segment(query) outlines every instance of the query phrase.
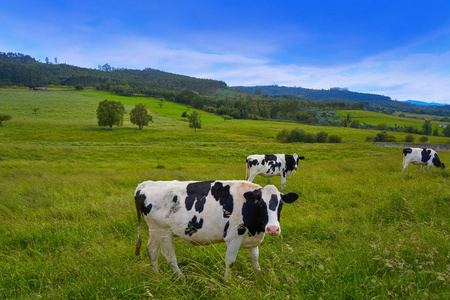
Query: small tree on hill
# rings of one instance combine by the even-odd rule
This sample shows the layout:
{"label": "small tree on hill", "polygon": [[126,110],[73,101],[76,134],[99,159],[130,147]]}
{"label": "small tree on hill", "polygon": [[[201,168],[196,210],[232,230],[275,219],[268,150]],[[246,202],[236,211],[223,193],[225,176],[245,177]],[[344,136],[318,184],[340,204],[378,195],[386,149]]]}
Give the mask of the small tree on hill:
{"label": "small tree on hill", "polygon": [[448,124],[443,130],[442,132],[445,137],[450,137],[450,124]]}
{"label": "small tree on hill", "polygon": [[100,101],[98,107],[97,111],[98,125],[101,126],[109,126],[111,131],[114,124],[119,126],[123,124],[123,117],[125,113],[125,109],[124,105],[120,102],[118,102],[111,100],[110,101],[105,99],[104,101]]}
{"label": "small tree on hill", "polygon": [[189,128],[194,128],[195,133],[198,127],[200,130],[201,126],[201,115],[195,111],[194,110],[191,114],[187,115],[187,116],[189,120]]}
{"label": "small tree on hill", "polygon": [[0,126],[2,126],[2,122],[5,121],[10,120],[12,117],[10,115],[6,114],[0,114]]}
{"label": "small tree on hill", "polygon": [[149,122],[153,122],[152,120],[152,116],[148,114],[148,112],[145,106],[142,103],[138,103],[130,112],[130,119],[131,123],[139,126],[139,130],[143,130],[143,126],[148,126]]}
{"label": "small tree on hill", "polygon": [[432,125],[430,120],[425,120],[424,124],[422,126],[423,131],[425,135],[431,135],[432,133]]}

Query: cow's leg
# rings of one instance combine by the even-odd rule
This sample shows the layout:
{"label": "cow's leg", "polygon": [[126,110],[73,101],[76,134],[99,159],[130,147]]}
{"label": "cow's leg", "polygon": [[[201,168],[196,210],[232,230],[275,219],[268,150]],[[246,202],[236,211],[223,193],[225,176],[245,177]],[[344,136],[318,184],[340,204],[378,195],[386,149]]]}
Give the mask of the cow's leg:
{"label": "cow's leg", "polygon": [[286,177],[282,175],[281,178],[281,188],[284,189],[285,189],[286,185]]}
{"label": "cow's leg", "polygon": [[248,178],[247,181],[252,182],[253,182],[253,181],[257,175],[257,172],[256,174],[251,172],[251,170]]}
{"label": "cow's leg", "polygon": [[254,270],[256,271],[260,271],[261,269],[258,262],[259,252],[258,246],[254,247],[248,248],[250,257],[251,257],[253,265]]}
{"label": "cow's leg", "polygon": [[406,172],[408,167],[408,163],[403,163],[403,165],[402,172]]}
{"label": "cow's leg", "polygon": [[183,276],[177,264],[177,263],[173,242],[173,237],[171,233],[167,231],[167,233],[161,236],[160,244],[161,246],[161,253],[162,255],[171,266],[176,274],[179,276]]}
{"label": "cow's leg", "polygon": [[157,263],[159,252],[159,247],[160,247],[156,233],[149,229],[149,238],[147,246],[147,250],[150,262],[151,267],[154,272],[158,272],[158,261]]}
{"label": "cow's leg", "polygon": [[237,256],[240,247],[242,243],[243,237],[244,236],[238,236],[240,237],[234,239],[227,242],[226,243],[226,250],[225,261],[226,265],[225,278],[229,278],[229,277],[231,273],[231,269],[233,266]]}

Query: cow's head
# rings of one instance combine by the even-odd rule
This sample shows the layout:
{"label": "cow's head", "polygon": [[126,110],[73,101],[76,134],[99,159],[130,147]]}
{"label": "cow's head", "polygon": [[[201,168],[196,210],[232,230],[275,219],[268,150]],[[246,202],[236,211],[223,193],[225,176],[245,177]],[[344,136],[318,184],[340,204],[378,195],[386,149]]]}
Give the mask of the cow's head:
{"label": "cow's head", "polygon": [[298,168],[298,166],[299,160],[303,160],[305,158],[304,156],[300,156],[296,153],[294,153],[293,156],[295,163],[294,170],[297,170]]}
{"label": "cow's head", "polygon": [[284,202],[285,203],[292,203],[298,199],[298,194],[292,193],[284,194],[280,193],[276,187],[272,185],[268,185],[262,189],[258,189],[250,192],[246,192],[244,195],[246,202],[243,207],[243,218],[244,224],[252,235],[259,233],[264,232],[272,236],[278,236],[281,232],[280,223],[280,213]]}
{"label": "cow's head", "polygon": [[434,165],[435,166],[439,168],[445,169],[445,164],[441,162],[437,154],[438,153],[435,153],[433,158],[432,161]]}

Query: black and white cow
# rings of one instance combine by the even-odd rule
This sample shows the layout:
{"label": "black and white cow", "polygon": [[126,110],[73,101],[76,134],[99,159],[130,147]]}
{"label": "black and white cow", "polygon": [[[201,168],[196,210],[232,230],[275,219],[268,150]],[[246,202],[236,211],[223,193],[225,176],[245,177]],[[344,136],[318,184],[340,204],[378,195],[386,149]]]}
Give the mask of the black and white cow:
{"label": "black and white cow", "polygon": [[286,177],[290,175],[298,169],[299,160],[302,160],[306,157],[300,156],[296,153],[292,155],[283,154],[261,155],[251,155],[247,157],[246,162],[246,180],[253,182],[254,178],[258,175],[265,177],[281,176],[281,188],[284,189],[286,184]]}
{"label": "black and white cow", "polygon": [[195,245],[204,245],[226,242],[226,253],[225,257],[226,267],[225,277],[229,276],[231,268],[235,262],[238,251],[241,246],[248,249],[255,270],[261,270],[258,261],[258,246],[262,241],[266,233],[272,236],[278,236],[281,231],[279,221],[283,203],[291,203],[297,200],[298,195],[294,193],[281,194],[274,185],[269,185],[263,188],[256,184],[245,181],[206,181],[202,182],[190,181],[183,182],[175,181],[145,181],[138,185],[135,192],[135,201],[138,219],[138,237],[135,254],[139,255],[141,243],[141,215],[149,226],[149,237],[147,248],[151,266],[154,271],[158,270],[157,260],[160,249],[162,255],[171,265],[173,269],[178,275],[183,276],[177,264],[173,242],[173,236]]}
{"label": "black and white cow", "polygon": [[404,148],[403,151],[403,167],[402,172],[406,171],[410,162],[417,165],[421,165],[421,171],[424,165],[427,165],[427,169],[433,166],[433,165],[439,168],[445,169],[445,164],[441,162],[439,158],[437,153],[433,150],[428,148]]}

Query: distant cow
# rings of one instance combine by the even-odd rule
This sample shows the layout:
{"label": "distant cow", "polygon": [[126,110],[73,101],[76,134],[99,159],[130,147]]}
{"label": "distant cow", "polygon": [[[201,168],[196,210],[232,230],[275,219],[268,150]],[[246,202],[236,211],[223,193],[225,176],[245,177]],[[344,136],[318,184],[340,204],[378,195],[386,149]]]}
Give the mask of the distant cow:
{"label": "distant cow", "polygon": [[286,177],[290,175],[297,170],[299,160],[302,160],[306,157],[302,156],[298,156],[295,152],[293,155],[282,154],[264,155],[251,155],[247,157],[246,162],[246,180],[253,182],[254,179],[258,174],[265,177],[281,176],[281,188],[284,189],[286,184]]}
{"label": "distant cow", "polygon": [[439,168],[445,169],[445,164],[441,163],[437,153],[433,150],[428,148],[404,148],[403,151],[403,167],[402,172],[407,171],[408,166],[409,162],[417,165],[421,165],[421,171],[424,165],[427,165],[427,169],[433,166],[433,165]]}
{"label": "distant cow", "polygon": [[201,182],[189,181],[185,182],[173,181],[145,181],[137,186],[135,193],[135,202],[138,220],[138,237],[135,254],[139,255],[141,243],[141,214],[149,226],[149,237],[147,249],[153,271],[158,269],[157,260],[160,248],[162,256],[171,264],[173,269],[178,275],[182,276],[181,272],[178,267],[173,244],[173,236],[195,245],[204,245],[225,242],[227,247],[225,258],[226,268],[225,277],[229,276],[231,268],[235,262],[238,251],[241,246],[248,249],[255,270],[261,270],[258,261],[258,246],[262,241],[266,233],[272,236],[278,236],[281,232],[279,220],[283,203],[291,203],[297,200],[298,195],[294,193],[281,194],[274,185],[269,185],[263,188],[256,184],[245,181],[209,181]]}

